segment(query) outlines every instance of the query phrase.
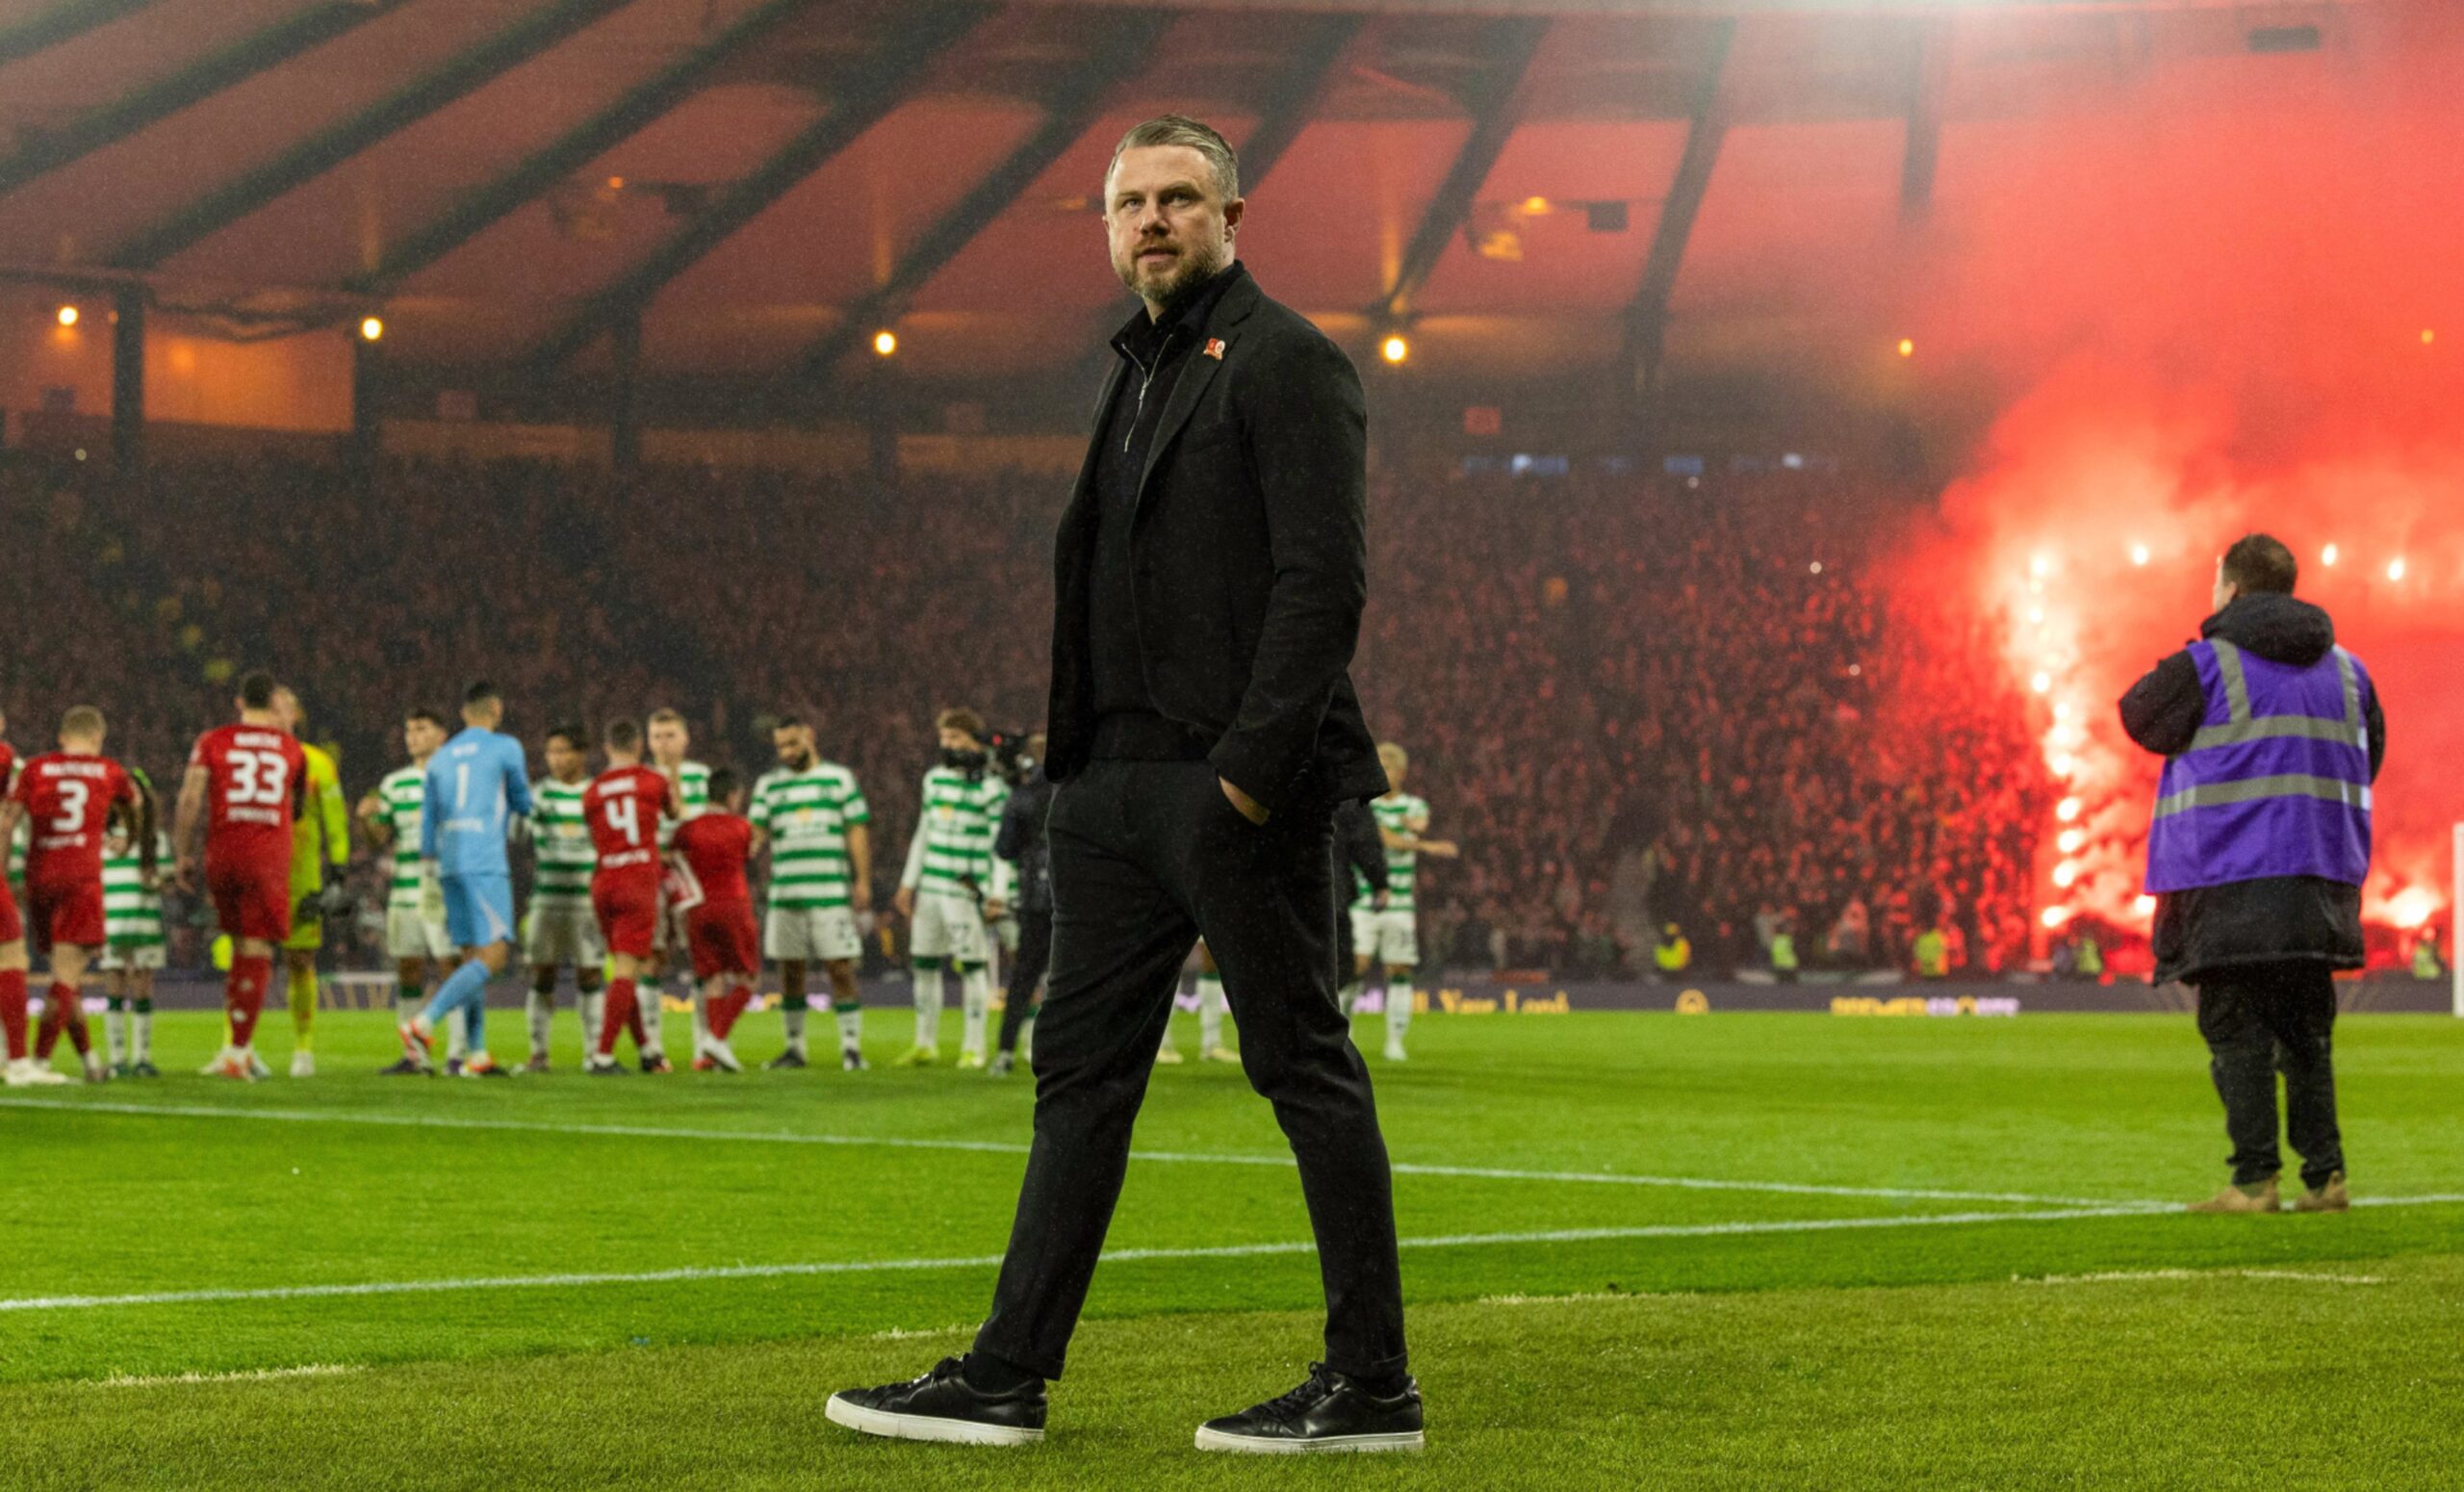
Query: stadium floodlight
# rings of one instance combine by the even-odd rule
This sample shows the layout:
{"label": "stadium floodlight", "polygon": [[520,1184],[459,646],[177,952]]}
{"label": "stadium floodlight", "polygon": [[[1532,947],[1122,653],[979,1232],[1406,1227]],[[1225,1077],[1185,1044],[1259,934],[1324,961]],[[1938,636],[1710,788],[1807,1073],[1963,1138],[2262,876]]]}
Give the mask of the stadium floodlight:
{"label": "stadium floodlight", "polygon": [[362,340],[369,343],[374,343],[382,339],[385,331],[384,323],[380,318],[372,315],[363,319],[359,325],[359,334]]}
{"label": "stadium floodlight", "polygon": [[80,317],[79,309],[74,304],[64,304],[57,310],[57,322],[64,327],[73,327],[78,323]]}
{"label": "stadium floodlight", "polygon": [[2387,567],[2386,574],[2390,581],[2401,581],[2406,572],[2406,562],[2403,557],[2398,556],[2392,560]]}
{"label": "stadium floodlight", "polygon": [[1912,358],[1915,348],[1915,344],[1912,338],[1901,338],[1897,345],[1897,354],[1903,358]]}
{"label": "stadium floodlight", "polygon": [[878,356],[887,359],[898,351],[899,342],[895,333],[886,327],[876,332],[871,343],[872,347]]}
{"label": "stadium floodlight", "polygon": [[2339,546],[2331,542],[2323,547],[2321,555],[2322,564],[2331,568],[2337,563],[2340,553]]}
{"label": "stadium floodlight", "polygon": [[1408,360],[1411,350],[1408,340],[1399,333],[1393,333],[1384,338],[1380,347],[1380,355],[1389,366],[1399,366]]}

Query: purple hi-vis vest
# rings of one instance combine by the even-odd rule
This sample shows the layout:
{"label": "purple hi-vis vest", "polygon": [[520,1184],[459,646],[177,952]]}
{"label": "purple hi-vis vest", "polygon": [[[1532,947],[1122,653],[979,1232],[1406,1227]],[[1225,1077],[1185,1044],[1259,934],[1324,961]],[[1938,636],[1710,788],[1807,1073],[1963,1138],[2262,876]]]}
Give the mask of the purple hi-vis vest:
{"label": "purple hi-vis vest", "polygon": [[2168,892],[2270,877],[2312,876],[2358,886],[2367,877],[2372,844],[2371,764],[2362,696],[2370,682],[2359,660],[2340,646],[2308,667],[2272,661],[2220,638],[2190,646],[2206,699],[2205,719],[2189,748],[2169,759],[2162,774],[2149,839],[2146,890]]}

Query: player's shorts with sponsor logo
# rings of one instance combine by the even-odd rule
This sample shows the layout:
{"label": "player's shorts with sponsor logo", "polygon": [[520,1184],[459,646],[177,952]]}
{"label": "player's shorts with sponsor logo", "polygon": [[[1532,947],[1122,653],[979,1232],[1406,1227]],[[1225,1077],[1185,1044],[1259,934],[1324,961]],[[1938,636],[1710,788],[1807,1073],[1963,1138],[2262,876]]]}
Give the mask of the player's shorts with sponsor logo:
{"label": "player's shorts with sponsor logo", "polygon": [[614,871],[603,870],[594,875],[591,887],[592,905],[607,951],[638,959],[652,958],[656,943],[656,928],[662,913],[658,868],[654,863]]}
{"label": "player's shorts with sponsor logo", "polygon": [[696,904],[684,913],[684,923],[695,977],[706,981],[724,974],[757,975],[760,966],[759,941],[752,903],[745,901]]}
{"label": "player's shorts with sponsor logo", "polygon": [[497,942],[510,942],[514,937],[513,894],[509,875],[499,871],[469,874],[445,874],[439,879],[445,901],[447,935],[457,948],[478,947]]}
{"label": "player's shorts with sponsor logo", "polygon": [[48,877],[30,871],[27,884],[28,919],[38,938],[48,946],[100,947],[105,941],[103,897],[99,872]]}
{"label": "player's shorts with sponsor logo", "polygon": [[253,862],[240,858],[216,859],[209,853],[205,869],[206,886],[221,931],[236,939],[251,939],[282,944],[292,933],[289,846],[285,843],[281,858]]}
{"label": "player's shorts with sponsor logo", "polygon": [[1353,908],[1350,912],[1354,956],[1391,966],[1414,966],[1418,964],[1416,913],[1410,910]]}
{"label": "player's shorts with sponsor logo", "polygon": [[160,939],[138,942],[107,942],[99,958],[99,967],[106,972],[120,972],[149,970],[161,970],[166,967],[166,946]]}
{"label": "player's shorts with sponsor logo", "polygon": [[398,962],[416,960],[448,960],[456,952],[443,919],[441,892],[434,914],[422,908],[391,907],[386,913],[385,938],[388,957]]}
{"label": "player's shorts with sponsor logo", "polygon": [[606,953],[598,914],[594,905],[562,903],[543,905],[534,899],[528,914],[528,926],[524,949],[526,962],[535,967],[560,967],[568,965],[596,974]]}
{"label": "player's shorts with sponsor logo", "polygon": [[796,963],[854,961],[861,956],[861,941],[852,908],[834,907],[771,908],[767,913],[763,933],[764,951],[771,960]]}
{"label": "player's shorts with sponsor logo", "polygon": [[970,897],[918,888],[911,933],[912,957],[921,960],[943,960],[962,965],[985,965],[989,958],[988,929],[979,905]]}

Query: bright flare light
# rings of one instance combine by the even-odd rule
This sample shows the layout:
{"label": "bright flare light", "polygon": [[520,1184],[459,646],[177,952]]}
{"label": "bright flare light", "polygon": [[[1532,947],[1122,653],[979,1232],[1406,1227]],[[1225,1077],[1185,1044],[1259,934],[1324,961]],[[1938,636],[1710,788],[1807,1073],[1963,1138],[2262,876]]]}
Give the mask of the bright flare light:
{"label": "bright flare light", "polygon": [[2081,799],[2072,795],[2062,800],[2057,807],[2056,815],[2061,822],[2069,823],[2076,821],[2081,815],[2084,806]]}
{"label": "bright flare light", "polygon": [[1912,339],[1902,338],[1896,347],[1899,355],[1904,358],[1912,358],[1916,347]]}
{"label": "bright flare light", "polygon": [[2057,846],[2060,852],[2066,855],[2075,854],[2086,842],[2086,835],[2084,830],[2073,828],[2065,830],[2057,836]]}
{"label": "bright flare light", "polygon": [[2156,898],[2152,895],[2143,893],[2137,897],[2133,905],[2135,913],[2143,917],[2152,915],[2156,909]]}
{"label": "bright flare light", "polygon": [[2389,562],[2386,573],[2390,581],[2401,581],[2406,572],[2406,561],[2400,556]]}
{"label": "bright flare light", "polygon": [[2390,899],[2387,908],[2389,920],[2399,929],[2412,931],[2420,928],[2427,922],[2436,910],[2437,904],[2435,894],[2422,886],[2413,886],[2400,892]]}
{"label": "bright flare light", "polygon": [[886,358],[895,355],[899,346],[898,338],[893,331],[886,328],[876,332],[872,340],[872,347],[877,355]]}
{"label": "bright flare light", "polygon": [[2134,544],[2130,550],[2130,558],[2134,566],[2145,567],[2150,561],[2150,551],[2145,544]]}
{"label": "bright flare light", "polygon": [[2323,547],[2321,555],[2322,564],[2331,568],[2337,563],[2339,556],[2339,547],[2332,542]]}
{"label": "bright flare light", "polygon": [[79,309],[73,305],[62,305],[57,312],[57,322],[64,327],[72,327],[77,324],[80,317]]}
{"label": "bright flare light", "polygon": [[2052,874],[2053,884],[2060,888],[2068,889],[2078,879],[2079,868],[2075,863],[2065,862],[2056,866]]}
{"label": "bright flare light", "polygon": [[385,331],[385,324],[379,317],[370,316],[363,320],[359,325],[359,334],[365,342],[373,343],[381,339]]}
{"label": "bright flare light", "polygon": [[2047,764],[2055,776],[2066,777],[2072,775],[2077,765],[2075,759],[2066,753],[2053,757]]}
{"label": "bright flare light", "polygon": [[1383,360],[1390,365],[1401,365],[1409,358],[1411,349],[1408,341],[1399,333],[1384,338],[1380,347],[1380,354]]}
{"label": "bright flare light", "polygon": [[2070,910],[2063,907],[2048,907],[2041,913],[2040,919],[2043,926],[2049,930],[2058,929],[2064,925],[2071,914]]}
{"label": "bright flare light", "polygon": [[2040,670],[2032,677],[2031,685],[2034,692],[2040,694],[2049,693],[2052,682],[2048,673]]}

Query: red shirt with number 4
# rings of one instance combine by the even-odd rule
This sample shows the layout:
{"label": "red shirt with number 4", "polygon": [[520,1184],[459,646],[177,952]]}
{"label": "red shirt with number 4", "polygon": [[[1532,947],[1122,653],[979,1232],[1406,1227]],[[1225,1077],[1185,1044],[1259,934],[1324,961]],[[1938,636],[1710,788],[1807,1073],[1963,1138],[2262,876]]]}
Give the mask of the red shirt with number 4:
{"label": "red shirt with number 4", "polygon": [[206,854],[209,863],[280,868],[287,877],[292,857],[294,822],[305,792],[306,760],[298,742],[282,730],[241,723],[218,728],[198,737],[190,763],[207,769],[209,814]]}
{"label": "red shirt with number 4", "polygon": [[634,765],[611,768],[596,777],[584,791],[583,810],[597,856],[596,877],[643,877],[655,884],[659,876],[658,829],[660,817],[670,811],[671,790],[669,779],[648,766]]}

